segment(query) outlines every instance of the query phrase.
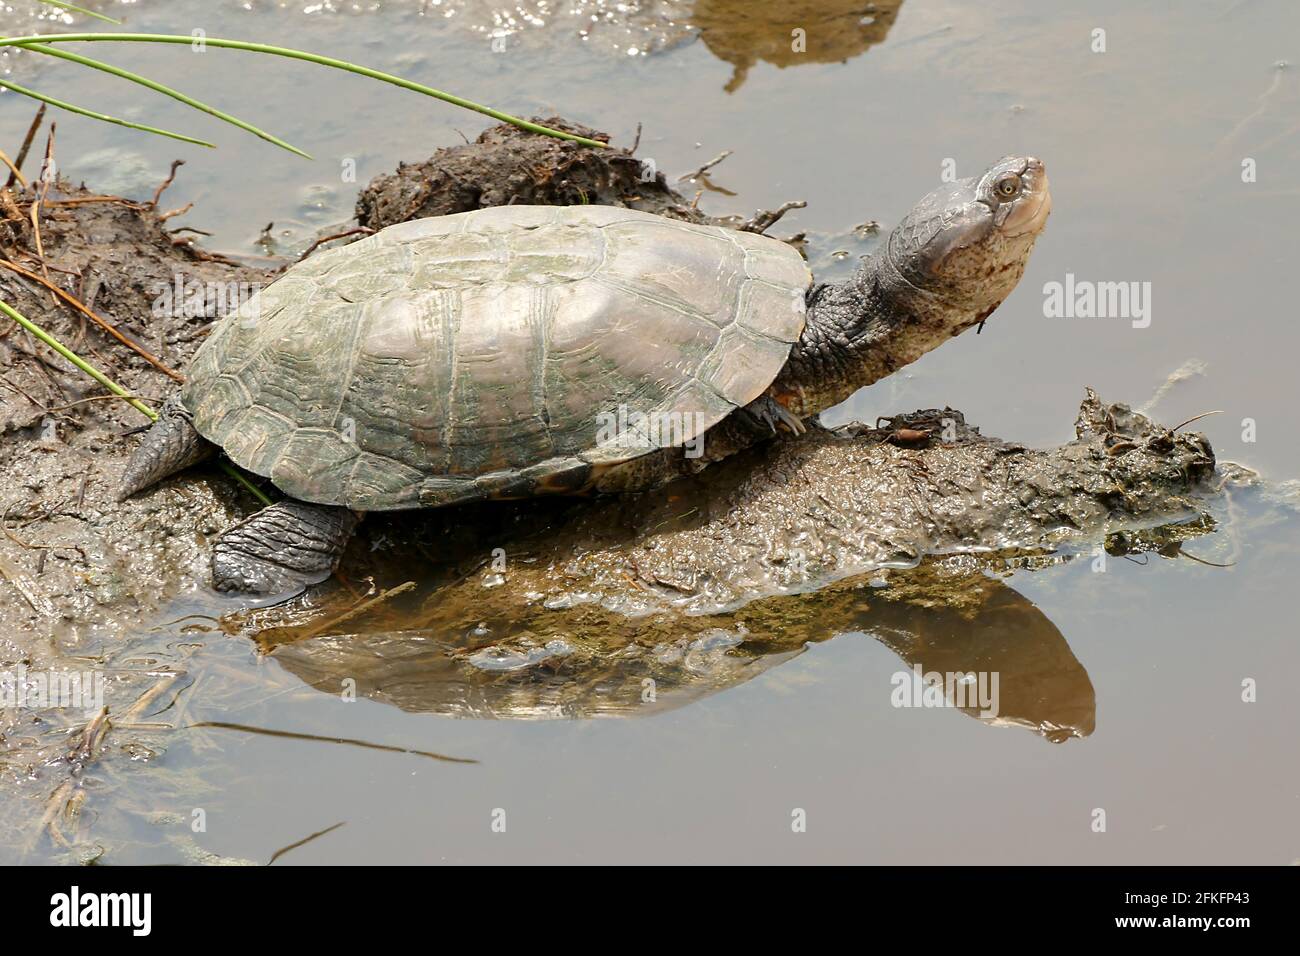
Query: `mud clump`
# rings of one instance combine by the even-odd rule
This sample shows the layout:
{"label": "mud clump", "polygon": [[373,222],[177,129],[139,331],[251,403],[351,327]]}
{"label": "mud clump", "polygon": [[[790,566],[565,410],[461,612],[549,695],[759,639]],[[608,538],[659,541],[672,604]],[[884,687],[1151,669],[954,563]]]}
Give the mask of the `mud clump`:
{"label": "mud clump", "polygon": [[[401,163],[395,173],[378,176],[359,193],[355,214],[360,225],[376,230],[412,219],[453,214],[502,205],[610,205],[630,208],[692,222],[709,221],[668,186],[663,174],[625,149],[615,147],[599,150],[503,124],[484,131],[473,143],[438,149],[432,157],[420,163]],[[535,118],[533,122],[606,143],[609,135],[557,117]]]}
{"label": "mud clump", "polygon": [[[234,285],[260,286],[268,281],[267,273],[211,256],[170,231],[161,211],[152,204],[102,196],[60,180],[40,204],[40,239],[50,280],[174,370],[183,366],[221,312],[220,300]],[[0,296],[135,394],[152,397],[170,391],[168,377],[136,353],[106,335],[76,309],[57,304],[40,283],[5,267],[0,270]],[[0,434],[6,437],[48,416],[44,410],[103,393],[101,388],[5,319],[0,332],[0,356],[7,386],[0,398]],[[43,273],[29,211],[36,192],[28,189],[8,198],[0,226],[0,241],[10,262],[30,273]],[[91,414],[54,415],[60,431],[85,429],[104,416],[138,425],[138,413],[113,400]],[[14,449],[13,441],[0,446],[0,460]],[[177,302],[176,289],[187,290]]]}

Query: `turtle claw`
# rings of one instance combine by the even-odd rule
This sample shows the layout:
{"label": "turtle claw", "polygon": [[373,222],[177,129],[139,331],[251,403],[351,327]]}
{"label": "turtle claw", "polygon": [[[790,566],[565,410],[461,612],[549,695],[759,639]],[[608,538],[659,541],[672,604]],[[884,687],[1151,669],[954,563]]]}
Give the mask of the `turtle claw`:
{"label": "turtle claw", "polygon": [[214,590],[224,593],[258,595],[293,595],[328,578],[333,571],[328,570],[318,571],[307,574],[271,562],[240,554],[213,552],[211,569]]}
{"label": "turtle claw", "polygon": [[332,574],[359,519],[356,514],[346,508],[314,505],[296,501],[283,501],[265,508],[224,533],[214,545],[211,562],[213,587],[218,591],[260,594],[284,594],[298,591],[327,579]]}
{"label": "turtle claw", "polygon": [[764,429],[774,435],[783,430],[795,435],[803,435],[807,430],[806,424],[779,402],[770,396],[764,395],[740,409],[746,420],[760,429]]}

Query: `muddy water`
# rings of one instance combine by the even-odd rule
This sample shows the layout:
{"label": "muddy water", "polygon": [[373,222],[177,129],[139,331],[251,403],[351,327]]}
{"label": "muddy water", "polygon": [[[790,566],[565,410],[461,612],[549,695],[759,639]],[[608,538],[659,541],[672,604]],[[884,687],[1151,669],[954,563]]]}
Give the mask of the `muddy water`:
{"label": "muddy water", "polygon": [[[571,673],[543,661],[479,660],[483,672],[520,666],[551,693],[502,699],[453,683],[411,648],[464,636],[401,632],[437,580],[410,562],[385,585],[415,577],[417,588],[350,622],[370,660],[263,655],[255,618],[219,629],[213,619],[238,607],[200,592],[130,644],[135,664],[186,671],[141,717],[193,729],[123,731],[110,753],[86,768],[86,806],[65,847],[33,830],[60,778],[51,771],[5,787],[0,859],[252,862],[342,822],[284,857],[299,862],[671,860],[850,860],[892,862],[1290,862],[1300,857],[1295,746],[1300,709],[1287,677],[1300,669],[1290,590],[1300,568],[1293,477],[1300,473],[1300,422],[1295,418],[1293,232],[1300,201],[1300,79],[1300,13],[1283,0],[1229,4],[1001,3],[996,10],[955,2],[880,3],[872,24],[850,15],[861,4],[648,3],[630,12],[582,2],[583,13],[494,18],[491,4],[219,4],[186,2],[124,4],[130,30],[254,38],[327,51],[523,114],[559,112],[630,141],[642,122],[641,154],[675,177],[730,149],[700,201],[716,215],[807,199],[775,232],[807,230],[820,273],[838,275],[875,244],[853,228],[868,219],[889,227],[950,165],[964,176],[1008,151],[1041,155],[1051,173],[1056,210],[1020,287],[978,336],[966,335],[849,402],[835,417],[859,417],[949,403],[989,432],[1043,445],[1064,440],[1085,383],[1174,423],[1215,408],[1224,412],[1200,422],[1220,456],[1256,468],[1279,490],[1238,492],[1209,502],[1218,529],[1185,545],[1189,557],[1081,560],[1002,577],[999,596],[964,616],[931,608],[806,621],[813,644],[736,653],[734,622],[682,651],[680,693],[630,719],[522,720],[452,719],[451,712],[542,717],[614,697],[620,666]],[[58,127],[64,169],[99,189],[147,195],[175,156],[188,161],[169,196],[219,249],[251,254],[266,223],[282,250],[347,217],[358,183],[483,128],[479,117],[347,76],[222,52],[96,50],[240,113],[317,156],[311,164],[103,80],[19,60],[12,67],[53,95],[216,140],[215,154],[67,118]],[[1058,746],[1017,721],[983,721],[952,709],[893,707],[891,677],[915,658],[1034,676],[1040,699],[1022,713],[1076,731]],[[1043,286],[1073,280],[1149,283],[1149,317],[1046,318]],[[30,108],[0,96],[0,143],[20,140]],[[383,662],[382,694],[345,704],[346,676],[364,685]],[[787,37],[796,26],[808,29],[807,54],[791,53]],[[807,812],[807,833],[791,832],[795,808]],[[1254,679],[1259,699],[1243,703],[1242,682]],[[1252,159],[1257,181],[1242,182],[1242,161]]]}

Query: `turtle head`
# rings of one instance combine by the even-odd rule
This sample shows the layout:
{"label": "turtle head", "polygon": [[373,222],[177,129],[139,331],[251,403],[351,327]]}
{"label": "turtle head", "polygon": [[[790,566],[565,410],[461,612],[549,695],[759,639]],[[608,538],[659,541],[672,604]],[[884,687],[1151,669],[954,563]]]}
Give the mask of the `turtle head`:
{"label": "turtle head", "polygon": [[1005,157],[977,177],[946,184],[923,198],[892,230],[882,250],[865,259],[852,281],[817,285],[809,296],[807,327],[784,370],[772,387],[773,394],[785,407],[804,417],[843,401],[855,391],[897,371],[967,329],[984,321],[1015,288],[1052,206],[1044,163],[1033,157]]}
{"label": "turtle head", "polygon": [[1042,230],[1052,205],[1044,164],[1034,157],[1005,157],[978,176],[943,185],[922,199],[888,236],[887,259],[911,286],[950,306],[972,313],[981,321],[1003,301],[1019,281],[1035,241]]}

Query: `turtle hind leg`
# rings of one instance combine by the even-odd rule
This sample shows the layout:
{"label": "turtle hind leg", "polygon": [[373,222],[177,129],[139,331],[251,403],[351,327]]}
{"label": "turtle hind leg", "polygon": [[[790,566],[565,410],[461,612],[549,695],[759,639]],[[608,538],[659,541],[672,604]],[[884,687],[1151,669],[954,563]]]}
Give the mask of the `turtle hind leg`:
{"label": "turtle hind leg", "polygon": [[264,594],[278,594],[297,591],[331,576],[360,518],[348,508],[317,505],[289,500],[269,506],[225,532],[214,545],[211,562],[213,586],[219,591]]}
{"label": "turtle hind leg", "polygon": [[144,438],[132,454],[124,471],[116,498],[121,502],[136,493],[150,487],[165,478],[215,454],[215,447],[200,435],[193,425],[188,414],[174,397],[164,405],[158,418],[146,432]]}

